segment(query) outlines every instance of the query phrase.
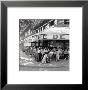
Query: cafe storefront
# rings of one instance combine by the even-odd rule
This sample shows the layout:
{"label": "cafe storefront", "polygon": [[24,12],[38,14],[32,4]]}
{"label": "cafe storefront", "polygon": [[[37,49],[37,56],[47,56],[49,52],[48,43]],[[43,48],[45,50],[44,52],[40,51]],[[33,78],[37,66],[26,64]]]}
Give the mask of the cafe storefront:
{"label": "cafe storefront", "polygon": [[69,35],[66,30],[66,32],[61,32],[61,29],[60,31],[58,30],[59,31],[49,30],[48,31],[41,33],[31,36],[32,40],[31,45],[33,47],[49,47],[47,48],[56,47],[62,47],[60,46],[66,47],[66,45],[69,45]]}
{"label": "cafe storefront", "polygon": [[69,32],[70,28],[66,26],[67,27],[59,27],[58,24],[56,24],[58,20],[51,20],[51,21],[47,23],[42,26],[41,25],[38,29],[34,30],[33,30],[32,34],[30,34],[27,38],[26,37],[24,41],[25,41],[24,45],[26,46],[33,47],[57,47],[65,45],[63,46],[67,45],[65,44],[69,45]]}

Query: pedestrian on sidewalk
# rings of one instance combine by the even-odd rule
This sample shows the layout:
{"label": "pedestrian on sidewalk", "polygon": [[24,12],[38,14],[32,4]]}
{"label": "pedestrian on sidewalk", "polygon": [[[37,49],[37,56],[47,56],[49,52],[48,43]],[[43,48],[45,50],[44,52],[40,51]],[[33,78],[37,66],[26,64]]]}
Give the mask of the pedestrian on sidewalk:
{"label": "pedestrian on sidewalk", "polygon": [[47,54],[45,53],[42,60],[42,63],[46,63],[47,59]]}
{"label": "pedestrian on sidewalk", "polygon": [[60,56],[62,53],[61,47],[60,49],[59,47],[56,53],[56,61],[59,61],[60,60]]}

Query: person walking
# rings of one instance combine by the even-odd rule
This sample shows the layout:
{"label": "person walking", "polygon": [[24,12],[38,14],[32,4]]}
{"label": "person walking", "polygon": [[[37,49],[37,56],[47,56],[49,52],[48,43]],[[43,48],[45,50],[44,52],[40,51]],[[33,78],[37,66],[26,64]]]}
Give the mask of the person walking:
{"label": "person walking", "polygon": [[45,53],[43,57],[42,62],[43,64],[46,63],[47,59],[47,54]]}
{"label": "person walking", "polygon": [[53,51],[51,50],[48,55],[48,57],[50,61],[50,63],[53,59]]}
{"label": "person walking", "polygon": [[60,60],[60,56],[62,53],[61,49],[59,48],[56,53],[56,61],[59,61]]}
{"label": "person walking", "polygon": [[38,52],[36,48],[34,55],[35,61],[37,61],[38,63],[39,57]]}
{"label": "person walking", "polygon": [[39,61],[38,59],[39,63],[42,59],[42,54],[40,49],[38,49],[38,55],[39,59],[38,57]]}

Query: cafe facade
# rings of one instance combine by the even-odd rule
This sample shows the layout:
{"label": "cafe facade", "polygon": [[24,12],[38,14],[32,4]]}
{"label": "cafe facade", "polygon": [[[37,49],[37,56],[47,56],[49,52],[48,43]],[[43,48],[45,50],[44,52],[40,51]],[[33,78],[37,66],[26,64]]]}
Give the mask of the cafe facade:
{"label": "cafe facade", "polygon": [[[47,23],[41,26],[35,30],[33,30],[33,32],[24,39],[24,46],[35,47],[56,47],[60,46],[60,44],[66,45],[64,44],[69,44],[69,33],[70,27],[69,27],[67,22],[67,26],[59,26],[58,24],[58,20],[57,19],[55,20],[51,20]],[[63,19],[62,21],[64,21]],[[67,21],[68,23],[68,20]]]}

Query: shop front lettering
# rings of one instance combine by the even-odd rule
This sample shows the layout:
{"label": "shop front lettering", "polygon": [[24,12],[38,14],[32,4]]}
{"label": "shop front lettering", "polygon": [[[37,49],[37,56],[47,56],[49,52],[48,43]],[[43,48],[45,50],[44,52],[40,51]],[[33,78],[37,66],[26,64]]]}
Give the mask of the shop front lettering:
{"label": "shop front lettering", "polygon": [[60,39],[66,39],[64,36],[68,35],[66,34],[61,34],[60,37]]}
{"label": "shop front lettering", "polygon": [[53,39],[58,39],[58,35],[53,35]]}
{"label": "shop front lettering", "polygon": [[63,34],[57,35],[53,35],[52,38],[51,38],[51,34],[49,38],[49,35],[45,34],[39,34],[41,35],[36,35],[32,36],[32,39],[37,40],[41,39],[66,39],[65,36],[67,35],[68,37],[68,34]]}
{"label": "shop front lettering", "polygon": [[66,34],[61,34],[59,35],[53,35],[53,39],[66,39],[64,36],[68,35]]}
{"label": "shop front lettering", "polygon": [[47,34],[42,34],[38,35],[32,36],[33,39],[47,39],[46,36],[47,38]]}

